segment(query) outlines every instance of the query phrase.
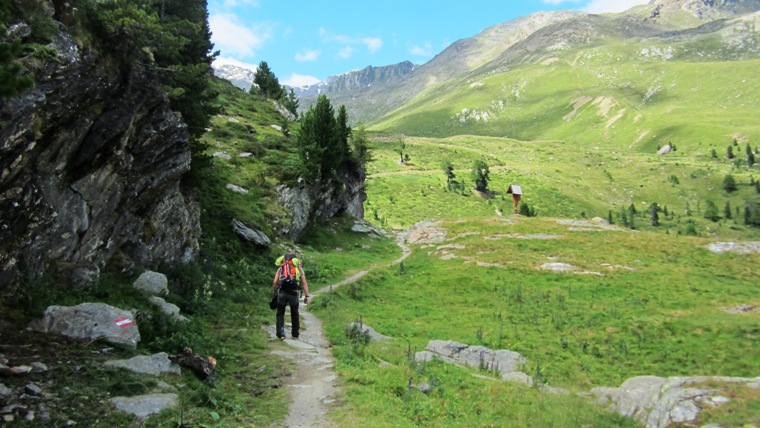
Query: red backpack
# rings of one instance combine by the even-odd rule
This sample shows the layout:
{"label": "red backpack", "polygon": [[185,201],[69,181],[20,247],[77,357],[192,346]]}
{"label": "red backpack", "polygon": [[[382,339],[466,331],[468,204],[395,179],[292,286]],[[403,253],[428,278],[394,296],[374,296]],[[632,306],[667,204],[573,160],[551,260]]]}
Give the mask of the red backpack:
{"label": "red backpack", "polygon": [[294,262],[293,259],[297,260],[295,254],[285,254],[280,267],[280,274],[279,285],[282,290],[287,291],[298,291],[300,284],[297,275],[297,267]]}

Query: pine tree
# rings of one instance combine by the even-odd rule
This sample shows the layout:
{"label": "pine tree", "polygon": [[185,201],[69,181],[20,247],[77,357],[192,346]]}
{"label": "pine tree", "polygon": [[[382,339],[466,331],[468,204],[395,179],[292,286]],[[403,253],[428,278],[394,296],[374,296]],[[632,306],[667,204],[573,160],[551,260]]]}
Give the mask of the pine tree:
{"label": "pine tree", "polygon": [[712,221],[717,222],[720,218],[719,212],[718,208],[713,201],[707,199],[706,206],[704,212],[703,217]]}
{"label": "pine tree", "polygon": [[316,105],[311,106],[301,120],[301,126],[297,138],[303,171],[302,172],[306,177],[311,179],[326,178],[343,159],[337,154],[339,145],[337,141],[337,125],[329,99],[323,94],[318,97]]}
{"label": "pine tree", "polygon": [[283,90],[276,75],[270,69],[266,61],[261,61],[254,75],[254,82],[261,94],[272,99],[278,100],[283,97]]}
{"label": "pine tree", "polygon": [[475,183],[475,187],[477,191],[486,192],[488,189],[488,184],[490,180],[489,175],[489,167],[487,163],[482,159],[478,159],[473,162],[472,171],[472,178]]}
{"label": "pine tree", "polygon": [[736,191],[737,189],[737,185],[735,179],[731,174],[727,174],[724,178],[722,187],[725,191],[730,193]]}
{"label": "pine tree", "polygon": [[727,158],[729,159],[733,159],[734,157],[734,155],[732,146],[728,146],[727,149]]}
{"label": "pine tree", "polygon": [[749,152],[747,158],[748,166],[751,168],[755,163],[755,155],[751,152]]}
{"label": "pine tree", "polygon": [[351,150],[349,144],[349,140],[351,136],[352,130],[348,123],[348,116],[345,105],[341,105],[338,110],[338,114],[336,120],[336,136],[338,147],[336,147],[336,154],[340,156],[343,159],[349,159],[351,155]]}
{"label": "pine tree", "polygon": [[292,87],[289,92],[283,97],[282,102],[283,106],[291,113],[297,118],[298,116],[299,99],[295,95],[294,89]]}
{"label": "pine tree", "polygon": [[729,201],[727,201],[724,207],[724,218],[729,219],[733,218],[732,217],[732,212]]}
{"label": "pine tree", "polygon": [[659,226],[659,219],[658,208],[657,204],[653,204],[651,207],[650,211],[650,215],[651,225],[657,227],[655,226]]}
{"label": "pine tree", "polygon": [[717,153],[715,149],[712,149],[711,152],[711,157],[714,158],[718,158]]}
{"label": "pine tree", "polygon": [[364,166],[373,159],[372,158],[369,148],[369,142],[366,133],[365,123],[359,122],[356,129],[352,131],[351,139],[351,143],[353,158],[362,166]]}
{"label": "pine tree", "polygon": [[612,210],[609,210],[608,213],[608,219],[607,219],[609,224],[614,224],[613,219]]}
{"label": "pine tree", "polygon": [[443,171],[446,176],[446,184],[448,189],[451,189],[452,182],[456,177],[453,164],[449,159],[444,159],[442,162],[441,167]]}

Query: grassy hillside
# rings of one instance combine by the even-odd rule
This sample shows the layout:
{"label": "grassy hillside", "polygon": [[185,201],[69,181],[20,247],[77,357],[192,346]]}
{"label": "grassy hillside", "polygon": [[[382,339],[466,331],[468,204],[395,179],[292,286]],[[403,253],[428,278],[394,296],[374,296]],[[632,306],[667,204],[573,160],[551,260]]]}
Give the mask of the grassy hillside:
{"label": "grassy hillside", "polygon": [[649,56],[668,55],[669,47],[651,45],[647,46],[619,46],[594,48],[557,56],[547,56],[541,63],[516,66],[511,70],[493,75],[473,75],[423,95],[374,124],[371,129],[396,132],[412,136],[445,137],[455,135],[485,135],[530,140],[548,139],[564,141],[574,147],[601,147],[611,149],[631,149],[653,154],[659,146],[672,143],[693,155],[708,155],[713,148],[722,153],[733,138],[752,142],[760,140],[760,127],[754,118],[760,106],[760,82],[755,76],[760,60],[725,62],[665,62],[658,58],[648,58],[632,63],[629,58],[642,59],[644,51]]}

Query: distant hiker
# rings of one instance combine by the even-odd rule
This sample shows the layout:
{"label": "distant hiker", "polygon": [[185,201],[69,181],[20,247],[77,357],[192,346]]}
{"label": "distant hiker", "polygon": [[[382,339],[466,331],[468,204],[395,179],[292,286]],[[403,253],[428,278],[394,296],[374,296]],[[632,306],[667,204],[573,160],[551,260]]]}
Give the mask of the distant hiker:
{"label": "distant hiker", "polygon": [[281,340],[285,339],[284,321],[286,306],[290,306],[292,328],[291,332],[294,339],[299,337],[300,324],[299,319],[299,290],[302,288],[304,292],[304,304],[308,304],[309,294],[308,285],[301,262],[291,249],[286,254],[278,258],[275,263],[278,267],[273,283],[277,297],[276,328],[276,335]]}

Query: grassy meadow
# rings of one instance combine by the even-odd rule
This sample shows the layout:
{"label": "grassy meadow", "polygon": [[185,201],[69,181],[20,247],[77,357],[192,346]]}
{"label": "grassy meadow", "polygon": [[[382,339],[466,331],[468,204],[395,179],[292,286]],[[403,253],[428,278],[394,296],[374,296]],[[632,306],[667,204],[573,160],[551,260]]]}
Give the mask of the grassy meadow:
{"label": "grassy meadow", "polygon": [[[727,201],[733,207],[758,198],[749,170],[724,160],[676,152],[662,157],[633,149],[573,148],[563,141],[526,142],[496,137],[456,136],[442,139],[385,135],[375,137],[373,161],[368,167],[366,218],[388,229],[404,229],[422,220],[437,220],[448,237],[441,243],[412,245],[413,255],[401,265],[378,267],[359,281],[317,298],[311,308],[324,322],[338,360],[336,367],[345,386],[346,402],[335,416],[343,426],[636,426],[633,421],[606,412],[578,395],[552,395],[527,386],[498,382],[492,373],[466,370],[439,363],[416,364],[409,358],[432,340],[448,340],[519,352],[529,361],[523,370],[539,383],[581,393],[599,386],[618,386],[629,377],[645,375],[668,376],[713,375],[755,377],[760,369],[760,315],[730,313],[726,310],[745,304],[758,305],[756,278],[760,277],[760,255],[716,254],[705,248],[710,242],[734,240],[758,240],[759,231],[731,218],[713,222],[700,215],[707,199],[722,208]],[[754,390],[733,390],[732,408],[704,411],[699,420],[759,423],[760,397]],[[471,192],[470,166],[477,159],[486,159],[491,171],[490,197]],[[525,201],[538,210],[538,217],[512,216],[512,197],[505,192],[511,183],[522,185]],[[368,343],[345,328],[348,323],[359,319],[393,340]],[[465,179],[466,191],[447,190],[441,163],[446,158],[454,164],[457,180]],[[615,230],[598,230],[577,221],[596,216],[606,219],[611,209]],[[655,202],[669,210],[656,227],[650,224],[648,207]],[[635,231],[620,224],[621,209],[636,206]],[[725,174],[735,175],[740,189],[729,194],[720,187]],[[573,274],[541,269],[547,263],[567,263],[577,268]],[[693,223],[699,236],[686,236],[686,226]],[[400,163],[399,140],[409,161]],[[416,385],[433,385],[426,394],[417,390]]]}

